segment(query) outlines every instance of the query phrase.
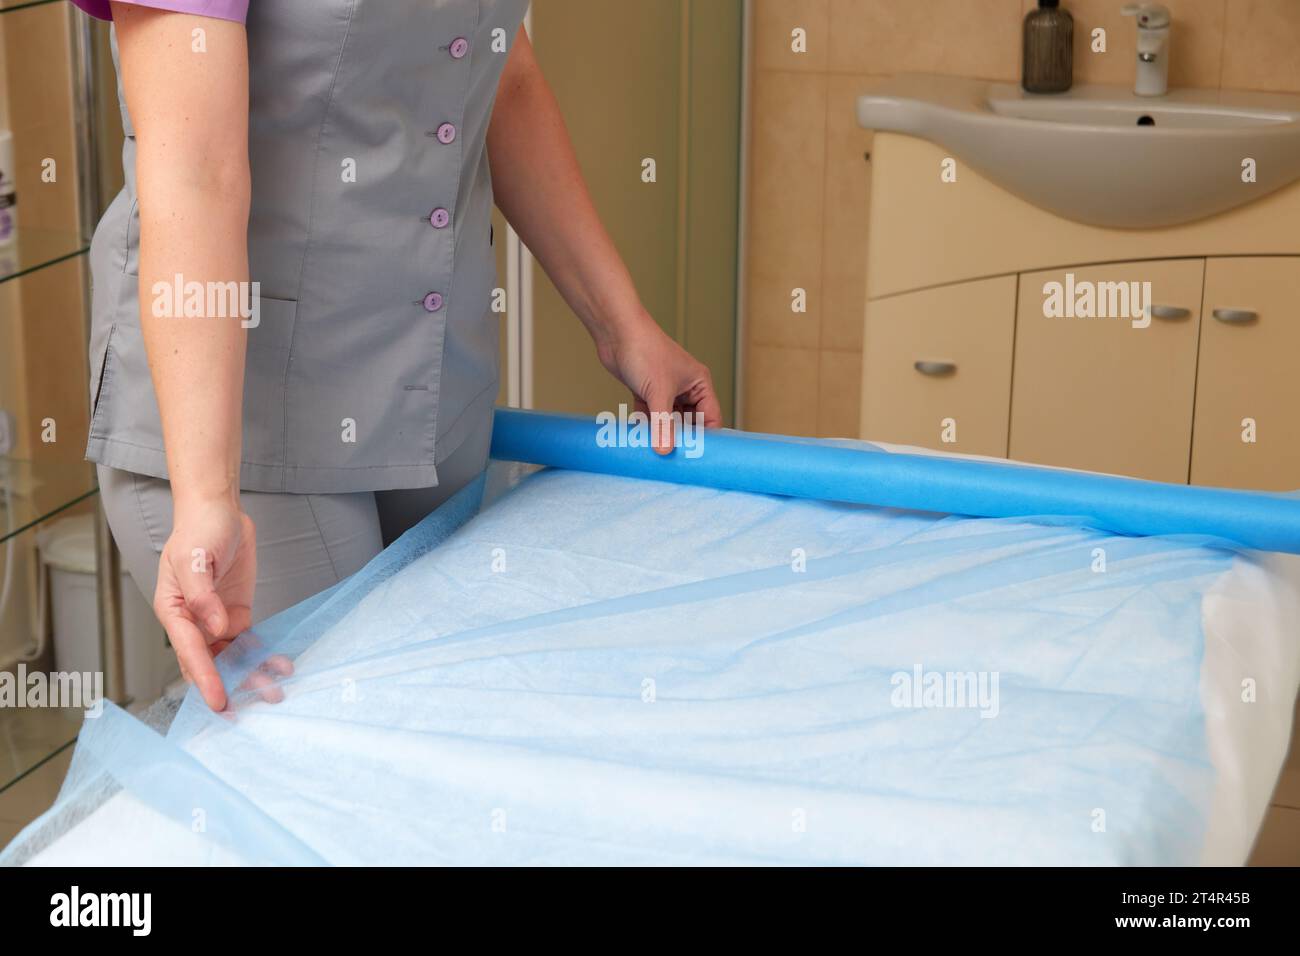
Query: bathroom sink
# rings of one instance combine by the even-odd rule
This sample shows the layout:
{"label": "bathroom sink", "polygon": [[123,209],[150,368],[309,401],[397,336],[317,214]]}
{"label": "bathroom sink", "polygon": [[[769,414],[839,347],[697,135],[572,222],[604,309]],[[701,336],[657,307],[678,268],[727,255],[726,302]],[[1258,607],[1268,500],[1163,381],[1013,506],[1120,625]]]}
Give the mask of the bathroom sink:
{"label": "bathroom sink", "polygon": [[1185,129],[1255,128],[1294,122],[1297,114],[1260,108],[1230,108],[1161,98],[1157,103],[1146,97],[1115,98],[1111,87],[1089,87],[1068,98],[1040,96],[1025,93],[1017,87],[995,84],[990,87],[988,106],[994,113],[1004,116],[1035,121],[1089,126],[1150,127]]}
{"label": "bathroom sink", "polygon": [[[1028,94],[1016,85],[961,78],[921,75],[902,75],[873,82],[857,102],[857,121],[865,128],[907,134],[930,140],[1008,191],[1059,216],[1094,225],[1127,228],[1153,228],[1193,221],[1248,203],[1300,179],[1300,96],[1211,90],[1176,90],[1159,97],[1141,97],[1122,87],[1082,84],[1063,94]],[[1254,182],[1243,181],[1243,170],[1253,164]]]}

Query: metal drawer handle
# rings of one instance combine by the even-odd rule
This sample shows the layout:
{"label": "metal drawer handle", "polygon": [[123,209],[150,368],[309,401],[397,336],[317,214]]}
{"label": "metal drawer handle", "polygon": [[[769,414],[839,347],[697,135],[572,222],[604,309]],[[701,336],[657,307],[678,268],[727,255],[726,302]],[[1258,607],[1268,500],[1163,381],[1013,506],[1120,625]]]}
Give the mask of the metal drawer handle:
{"label": "metal drawer handle", "polygon": [[914,368],[920,373],[931,376],[943,376],[955,373],[957,367],[955,363],[942,361],[919,360],[914,363]]}
{"label": "metal drawer handle", "polygon": [[1151,316],[1158,319],[1167,319],[1171,320],[1188,318],[1191,314],[1191,310],[1183,307],[1165,305],[1152,305],[1150,311]]}
{"label": "metal drawer handle", "polygon": [[1222,322],[1239,324],[1250,322],[1258,318],[1258,314],[1254,311],[1237,309],[1216,309],[1211,313],[1215,319]]}

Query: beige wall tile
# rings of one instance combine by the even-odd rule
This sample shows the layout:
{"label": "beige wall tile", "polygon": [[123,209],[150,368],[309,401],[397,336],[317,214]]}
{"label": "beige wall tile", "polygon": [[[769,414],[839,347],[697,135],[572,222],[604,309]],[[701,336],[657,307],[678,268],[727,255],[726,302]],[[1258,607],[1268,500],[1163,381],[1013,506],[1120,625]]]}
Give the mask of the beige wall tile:
{"label": "beige wall tile", "polygon": [[1293,867],[1300,866],[1300,810],[1271,806],[1266,815],[1249,860],[1249,866],[1280,866]]}
{"label": "beige wall tile", "polygon": [[68,746],[0,794],[0,847],[5,846],[29,823],[50,807],[56,798],[69,768],[74,747]]}
{"label": "beige wall tile", "polygon": [[[69,109],[56,114],[57,120],[36,125],[14,133],[15,185],[19,199],[19,227],[55,230],[75,235],[79,224],[76,144]],[[56,177],[53,182],[44,181],[45,160],[53,160]]]}
{"label": "beige wall tile", "polygon": [[[1131,85],[1135,80],[1136,28],[1133,18],[1122,16],[1122,3],[1115,0],[1067,0],[1064,4],[1075,19],[1074,70],[1075,82]],[[1161,0],[1170,10],[1173,18],[1170,57],[1170,84],[1178,86],[1215,87],[1219,86],[1222,64],[1225,0]],[[1106,29],[1106,53],[1092,53],[1091,34],[1096,28]],[[1036,0],[1022,0],[1022,14],[1037,6]]]}
{"label": "beige wall tile", "polygon": [[[865,278],[866,246],[866,227],[863,223],[860,243],[837,246],[828,257],[827,271],[834,269],[840,273],[839,277],[828,275],[823,282],[823,308],[821,346],[838,350],[858,350],[862,348],[864,319],[867,296]],[[850,269],[852,264],[859,264],[855,272]],[[841,264],[833,264],[830,260],[843,260]],[[853,245],[861,246],[860,256]]]}
{"label": "beige wall tile", "polygon": [[1224,58],[1223,87],[1300,93],[1300,3],[1295,0],[1227,0],[1226,22],[1224,32]]}
{"label": "beige wall tile", "polygon": [[9,126],[15,133],[47,121],[53,116],[67,115],[72,91],[69,63],[68,4],[53,4],[22,9],[6,15],[6,66],[9,95]]}
{"label": "beige wall tile", "polygon": [[[817,348],[820,337],[823,213],[825,175],[827,78],[823,75],[760,71],[754,82],[748,246],[748,335],[754,344]],[[807,290],[807,312],[799,315],[790,311],[791,293],[796,288]]]}
{"label": "beige wall tile", "polygon": [[821,437],[841,438],[858,438],[859,432],[862,365],[862,352],[822,350],[820,356],[818,433]]}
{"label": "beige wall tile", "polygon": [[1021,8],[1017,0],[830,0],[830,68],[835,71],[878,74],[907,71],[965,75],[1011,80],[1018,74]]}
{"label": "beige wall tile", "polygon": [[[755,64],[759,70],[773,69],[791,71],[825,71],[828,61],[829,31],[829,0],[754,0],[752,22]],[[797,53],[792,50],[792,31],[798,28],[804,29],[806,38],[806,53]]]}
{"label": "beige wall tile", "polygon": [[870,164],[865,157],[871,147],[872,133],[857,126],[854,103],[867,77],[852,75],[834,75],[829,78],[822,293],[821,347],[839,350],[861,350],[866,297],[865,285],[868,223],[870,200]]}
{"label": "beige wall tile", "polygon": [[24,369],[23,330],[20,323],[13,321],[8,317],[21,314],[21,299],[19,289],[22,280],[0,283],[0,315],[4,320],[0,322],[0,407],[7,410],[21,421],[25,421],[27,416],[26,387],[26,375]]}
{"label": "beige wall tile", "polygon": [[[821,318],[824,312],[823,297],[818,264],[813,263],[807,273],[809,280],[794,277],[776,278],[750,275],[747,285],[747,333],[749,341],[756,345],[815,349],[819,347]],[[806,312],[795,312],[792,308],[792,288],[801,288],[805,291]]]}
{"label": "beige wall tile", "polygon": [[[27,8],[7,15],[5,71],[4,81],[8,90],[8,123],[14,137],[16,187],[18,192],[20,224],[25,227],[74,231],[78,224],[76,185],[75,146],[71,121],[72,100],[67,3]],[[57,182],[42,182],[43,162],[48,158],[57,162]]]}
{"label": "beige wall tile", "polygon": [[0,19],[0,127],[11,129],[8,111],[8,100],[9,92],[12,87],[12,82],[9,78],[6,51],[7,47],[6,32],[4,28],[4,19]]}
{"label": "beige wall tile", "polygon": [[1291,758],[1281,772],[1272,800],[1273,804],[1300,811],[1300,748],[1297,744],[1293,733],[1293,742]]}
{"label": "beige wall tile", "polygon": [[[82,462],[88,430],[87,360],[83,327],[85,311],[82,280],[86,257],[78,257],[32,272],[17,280],[22,304],[18,314],[22,329],[22,361],[25,378],[25,420],[19,421],[18,434],[22,456],[38,462]],[[57,427],[55,443],[40,441],[41,423],[46,418],[53,419]]]}
{"label": "beige wall tile", "polygon": [[808,436],[817,435],[819,395],[819,354],[817,350],[752,346],[748,349],[745,403],[745,429]]}
{"label": "beige wall tile", "polygon": [[1300,702],[1298,702],[1293,719],[1288,757],[1281,773],[1271,801],[1275,805],[1300,810]]}

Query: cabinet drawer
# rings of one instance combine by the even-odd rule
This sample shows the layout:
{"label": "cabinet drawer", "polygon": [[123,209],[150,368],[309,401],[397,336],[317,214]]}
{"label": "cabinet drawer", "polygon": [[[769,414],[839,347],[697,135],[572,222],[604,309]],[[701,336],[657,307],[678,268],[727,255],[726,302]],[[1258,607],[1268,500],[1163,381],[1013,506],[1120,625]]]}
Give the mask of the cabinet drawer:
{"label": "cabinet drawer", "polygon": [[[1188,479],[1204,259],[1189,259],[1116,264],[1021,274],[1018,302],[1009,454],[1013,459],[1183,483]],[[1073,303],[1066,314],[1049,316],[1046,304],[1055,287],[1058,283],[1062,294],[1050,304]],[[1148,325],[1140,311],[1156,305]],[[1150,283],[1150,302],[1146,299],[1144,283]]]}
{"label": "cabinet drawer", "polygon": [[873,300],[868,304],[864,340],[861,434],[863,438],[967,453],[1004,457],[1007,452],[1007,426],[1010,391],[1016,280],[1012,275]]}
{"label": "cabinet drawer", "polygon": [[1191,480],[1196,484],[1276,490],[1300,489],[1300,305],[1300,259],[1287,257],[1209,259],[1206,266],[1205,309],[1201,330]]}

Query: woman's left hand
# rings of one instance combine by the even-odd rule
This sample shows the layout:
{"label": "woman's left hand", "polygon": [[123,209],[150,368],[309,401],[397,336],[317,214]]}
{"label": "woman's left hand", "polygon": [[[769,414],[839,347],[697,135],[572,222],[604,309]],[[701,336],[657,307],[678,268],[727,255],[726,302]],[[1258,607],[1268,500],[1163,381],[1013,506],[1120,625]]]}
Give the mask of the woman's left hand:
{"label": "woman's left hand", "polygon": [[653,447],[657,453],[667,455],[675,446],[671,413],[698,415],[705,428],[722,427],[721,409],[708,369],[662,330],[650,315],[643,313],[632,321],[624,323],[597,342],[597,354],[603,366],[633,392],[636,410],[650,416]]}

